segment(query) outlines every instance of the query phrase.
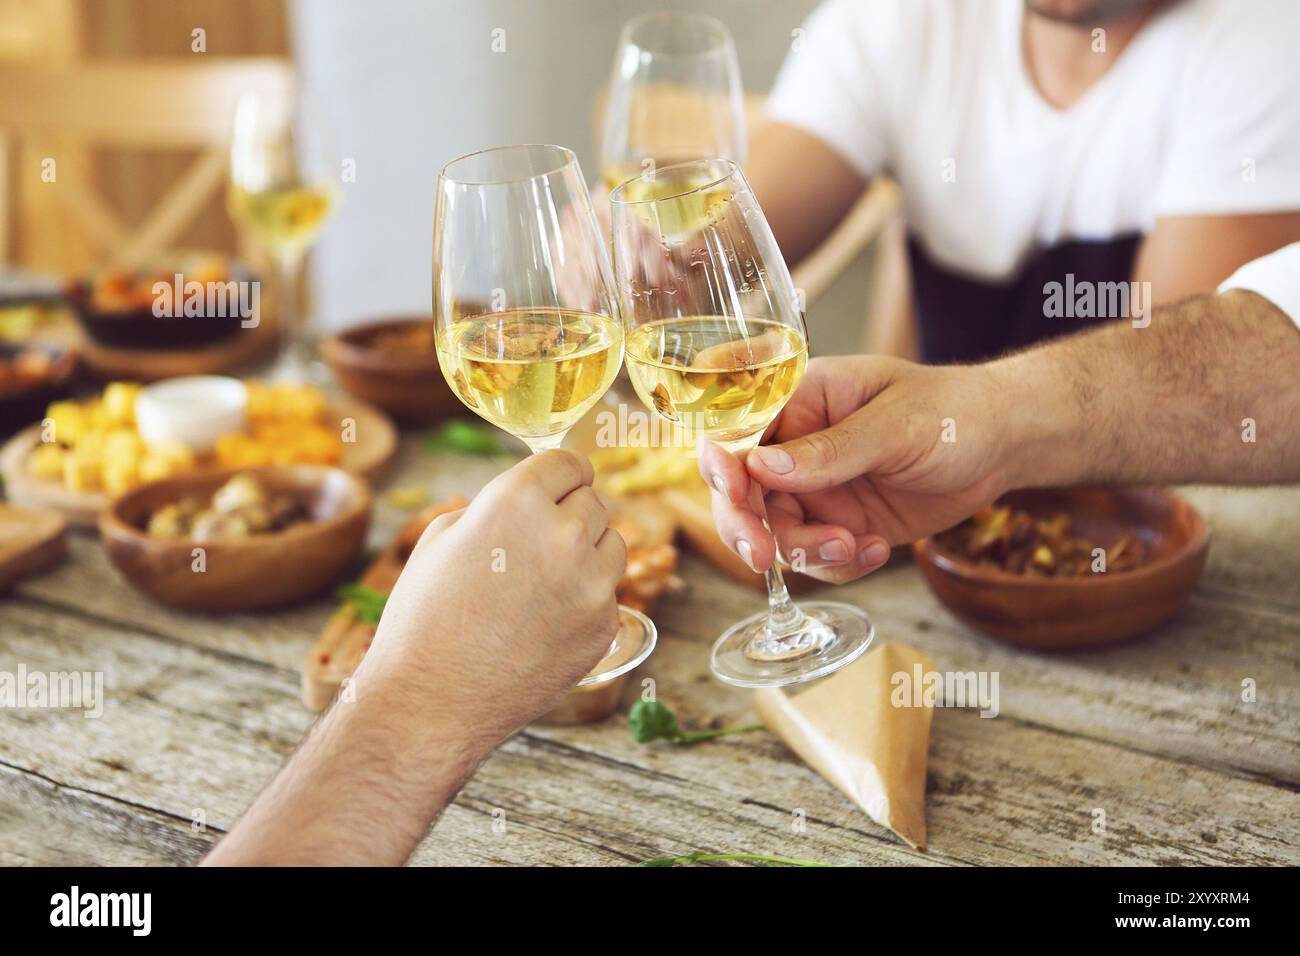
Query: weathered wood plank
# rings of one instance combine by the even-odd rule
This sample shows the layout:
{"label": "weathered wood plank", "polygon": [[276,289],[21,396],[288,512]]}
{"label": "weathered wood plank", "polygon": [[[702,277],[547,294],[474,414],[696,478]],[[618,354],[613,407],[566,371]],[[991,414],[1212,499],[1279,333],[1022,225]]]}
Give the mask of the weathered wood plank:
{"label": "weathered wood plank", "polygon": [[89,863],[119,865],[169,865],[197,860],[209,843],[181,826],[180,822],[137,805],[123,803],[94,792],[73,790],[36,774],[0,763],[0,865],[77,866]]}
{"label": "weathered wood plank", "polygon": [[[698,849],[780,852],[840,862],[989,862],[1244,863],[1295,862],[1300,833],[1297,796],[1290,791],[1012,722],[941,710],[935,725],[929,804],[932,852],[927,858],[913,853],[879,828],[764,732],[692,749],[635,745],[619,717],[593,727],[532,729],[512,740],[482,768],[416,855],[416,862],[614,863]],[[21,662],[41,671],[77,667],[104,671],[111,694],[102,720],[56,710],[5,713],[0,761],[24,774],[59,781],[68,800],[82,793],[140,808],[147,821],[138,838],[173,862],[188,862],[196,853],[187,825],[193,810],[203,808],[210,826],[226,829],[292,747],[310,719],[297,704],[295,674],[105,625],[93,628],[18,600],[0,606],[0,669]],[[749,698],[718,685],[704,674],[699,642],[668,638],[646,672],[684,715],[739,715]],[[1106,809],[1111,834],[1103,839],[1090,834],[1093,807]],[[186,839],[165,841],[153,830],[162,821],[184,831]],[[795,808],[806,812],[809,827],[800,835],[790,830]],[[493,809],[505,811],[506,833],[494,831]]]}
{"label": "weathered wood plank", "polygon": [[1300,494],[1300,486],[1252,488],[1192,487],[1179,490],[1207,517],[1212,531],[1208,568],[1204,581],[1207,587],[1300,612]]}

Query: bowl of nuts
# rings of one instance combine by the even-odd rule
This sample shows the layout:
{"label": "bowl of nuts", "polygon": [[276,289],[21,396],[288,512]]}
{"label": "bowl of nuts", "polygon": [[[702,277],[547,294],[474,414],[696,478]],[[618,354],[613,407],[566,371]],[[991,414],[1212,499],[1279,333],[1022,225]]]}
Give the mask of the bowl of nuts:
{"label": "bowl of nuts", "polygon": [[110,563],[135,587],[158,602],[176,608],[201,611],[251,611],[287,605],[328,588],[350,569],[362,550],[371,515],[372,495],[364,481],[341,469],[316,465],[281,465],[242,470],[206,470],[187,472],[137,487],[116,498],[100,516],[99,526]]}
{"label": "bowl of nuts", "polygon": [[1034,489],[1014,492],[953,528],[915,543],[914,558],[932,592],[952,613],[970,627],[1015,645],[1058,650],[1129,639],[1150,631],[1172,617],[1188,598],[1206,564],[1210,534],[1203,517],[1182,498],[1161,488],[1124,489]]}

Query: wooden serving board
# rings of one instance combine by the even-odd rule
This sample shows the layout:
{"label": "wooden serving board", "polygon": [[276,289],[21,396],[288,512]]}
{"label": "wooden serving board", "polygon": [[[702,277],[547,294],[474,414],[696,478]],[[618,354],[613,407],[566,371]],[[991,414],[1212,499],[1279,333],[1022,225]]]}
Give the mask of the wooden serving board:
{"label": "wooden serving board", "polygon": [[[690,480],[652,490],[641,492],[631,497],[651,503],[669,517],[681,535],[684,544],[736,581],[760,593],[766,593],[765,577],[754,572],[719,539],[711,511],[710,490],[703,480],[693,476]],[[597,415],[610,413],[611,405],[600,403],[571,430],[565,446],[588,457],[598,450],[600,431],[597,424]],[[815,580],[786,568],[784,575],[790,591],[798,592],[816,584]],[[597,473],[596,488],[602,491],[608,479]]]}
{"label": "wooden serving board", "polygon": [[117,379],[150,382],[177,376],[228,373],[252,362],[275,349],[279,339],[275,322],[263,321],[253,328],[240,330],[230,337],[208,345],[186,349],[138,349],[103,345],[84,335],[81,346],[86,364],[95,376],[104,380]]}
{"label": "wooden serving board", "polygon": [[[100,513],[113,496],[103,491],[72,491],[60,482],[33,476],[27,469],[27,458],[40,441],[41,426],[38,422],[15,434],[0,450],[0,474],[4,477],[7,498],[15,504],[56,510],[64,514],[74,527],[95,528]],[[330,403],[331,418],[355,420],[356,442],[344,444],[339,466],[373,483],[383,477],[391,466],[397,450],[398,435],[395,426],[386,414],[370,405],[351,398],[342,398]]]}
{"label": "wooden serving board", "polygon": [[67,554],[66,530],[68,522],[64,515],[55,510],[21,508],[0,502],[0,591],[4,591],[20,579],[40,573],[60,561]]}

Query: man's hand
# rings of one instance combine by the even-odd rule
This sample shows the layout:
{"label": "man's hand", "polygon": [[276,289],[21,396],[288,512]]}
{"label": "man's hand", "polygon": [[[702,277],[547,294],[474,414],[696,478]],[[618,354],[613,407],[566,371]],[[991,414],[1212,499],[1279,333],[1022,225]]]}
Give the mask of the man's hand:
{"label": "man's hand", "polygon": [[884,564],[888,548],[949,527],[1013,488],[1085,484],[1268,483],[1300,481],[1300,336],[1294,323],[1267,299],[1238,289],[1222,295],[1197,297],[1156,311],[1149,326],[1116,321],[981,365],[926,367],[891,358],[864,356],[816,359],[768,436],[778,443],[753,450],[744,462],[710,445],[700,456],[701,473],[714,486],[713,509],[721,537],[758,571],[769,567],[775,550],[755,511],[757,496],[765,491],[769,520],[784,555],[811,575],[830,582],[850,581]]}
{"label": "man's hand", "polygon": [[614,589],[626,565],[626,549],[591,487],[592,471],[589,461],[565,451],[549,451],[527,459],[487,485],[467,509],[436,519],[421,538],[388,600],[375,641],[346,689],[236,826],[204,862],[217,865],[375,865],[402,863],[473,771],[507,735],[550,709],[604,655],[619,625]]}
{"label": "man's hand", "polygon": [[602,658],[619,626],[615,588],[627,562],[623,538],[608,529],[608,513],[592,488],[593,470],[589,460],[567,451],[549,451],[526,459],[488,484],[466,509],[437,518],[421,538],[393,591],[374,642],[357,677],[397,682],[426,697],[431,718],[447,722],[490,747],[555,705]]}
{"label": "man's hand", "polygon": [[775,443],[753,450],[744,462],[711,444],[702,451],[699,470],[713,488],[713,513],[722,539],[760,572],[774,559],[774,544],[755,511],[756,483],[765,491],[770,524],[786,560],[802,557],[801,568],[814,577],[835,583],[852,580],[883,565],[892,546],[949,527],[996,498],[1006,487],[998,465],[1001,454],[999,387],[983,367],[930,368],[890,358],[857,356],[813,359],[802,384],[768,435]]}

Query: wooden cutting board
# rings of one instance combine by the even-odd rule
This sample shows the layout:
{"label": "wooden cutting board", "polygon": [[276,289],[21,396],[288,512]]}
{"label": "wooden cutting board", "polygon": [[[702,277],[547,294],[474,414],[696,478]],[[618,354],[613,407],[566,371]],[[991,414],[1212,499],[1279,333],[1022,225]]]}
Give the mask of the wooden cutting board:
{"label": "wooden cutting board", "polygon": [[66,531],[68,520],[60,512],[48,509],[22,508],[0,502],[0,591],[6,590],[20,579],[40,573],[58,563],[67,554]]}
{"label": "wooden cutting board", "polygon": [[[37,423],[15,434],[0,450],[0,473],[4,478],[7,497],[15,504],[59,511],[76,527],[95,528],[98,517],[113,496],[103,491],[72,491],[61,482],[32,476],[27,467],[27,457],[40,442],[41,426]],[[373,483],[382,478],[390,467],[397,451],[398,437],[394,424],[386,414],[370,405],[350,397],[331,402],[331,418],[352,418],[356,423],[357,442],[344,444],[339,466]]]}
{"label": "wooden cutting board", "polygon": [[[670,516],[685,544],[731,578],[759,593],[766,593],[765,577],[753,571],[720,540],[712,517],[710,491],[702,479],[693,473],[688,480],[631,496],[646,502]],[[573,428],[566,441],[566,447],[590,456],[601,447],[602,431],[597,419],[601,416],[615,414],[618,402],[617,397],[611,402],[601,402]],[[813,579],[786,569],[785,576],[789,589],[798,592],[816,583]],[[606,482],[598,472],[596,486],[599,491]]]}
{"label": "wooden cutting board", "polygon": [[[658,497],[674,516],[683,539],[693,550],[736,581],[761,593],[766,593],[766,578],[750,569],[720,538],[711,513],[710,491],[702,481],[698,484],[685,484],[658,491]],[[788,588],[793,592],[800,592],[818,582],[784,567],[784,577]]]}

